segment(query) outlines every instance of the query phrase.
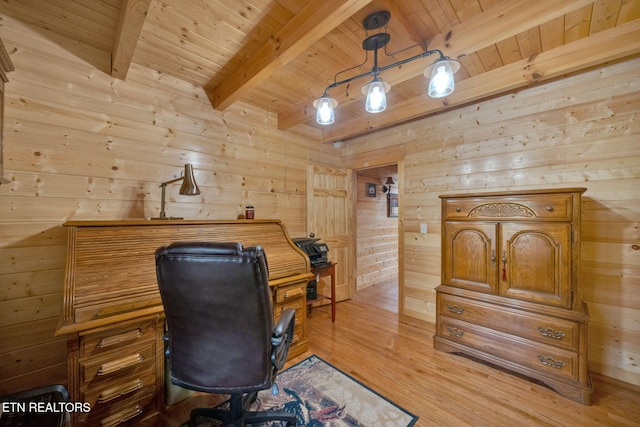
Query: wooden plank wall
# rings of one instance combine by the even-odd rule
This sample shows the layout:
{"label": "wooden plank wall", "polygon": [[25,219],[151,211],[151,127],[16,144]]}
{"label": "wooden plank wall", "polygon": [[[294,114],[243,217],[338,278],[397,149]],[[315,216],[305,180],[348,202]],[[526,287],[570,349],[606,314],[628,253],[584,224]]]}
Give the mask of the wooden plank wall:
{"label": "wooden plank wall", "polygon": [[[435,317],[435,287],[440,283],[440,233],[441,219],[439,194],[565,187],[586,187],[582,208],[581,282],[591,318],[589,337],[590,366],[593,371],[635,384],[640,384],[640,281],[640,75],[640,59],[636,58],[594,70],[386,130],[345,143],[346,167],[357,169],[370,164],[385,164],[404,159],[403,203],[404,209],[404,266],[405,278],[400,295],[404,294],[404,310],[406,314],[432,321]],[[422,221],[428,224],[429,234],[419,235],[419,225]]]}
{"label": "wooden plank wall", "polygon": [[66,341],[53,335],[61,307],[67,231],[60,225],[70,219],[124,219],[157,217],[160,206],[160,182],[180,176],[184,163],[192,163],[202,195],[193,197],[179,196],[179,184],[167,186],[167,214],[194,219],[230,219],[242,214],[247,203],[255,206],[257,218],[280,218],[292,236],[306,235],[306,166],[311,163],[330,166],[340,165],[339,153],[329,144],[319,144],[309,135],[278,131],[275,116],[247,105],[236,105],[222,113],[213,110],[203,89],[135,65],[124,81],[116,80],[81,58],[109,55],[61,38],[54,39],[4,15],[0,22],[0,34],[16,68],[6,86],[5,153],[5,175],[12,183],[0,186],[0,394],[56,383],[66,384]]}
{"label": "wooden plank wall", "polygon": [[[397,185],[398,181],[397,166],[394,165],[357,171],[357,215],[356,219],[357,251],[356,290],[364,289],[375,284],[391,281],[397,282],[398,272],[398,217],[387,217],[387,196],[381,189],[387,177],[391,176],[396,184],[393,186],[392,193],[397,194]],[[367,183],[376,183],[376,198],[367,196]]]}

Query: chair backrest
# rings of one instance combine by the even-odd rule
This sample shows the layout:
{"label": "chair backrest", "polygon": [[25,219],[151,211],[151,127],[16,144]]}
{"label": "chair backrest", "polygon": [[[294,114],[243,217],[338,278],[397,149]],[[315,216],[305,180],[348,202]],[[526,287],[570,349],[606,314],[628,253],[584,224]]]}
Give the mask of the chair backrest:
{"label": "chair backrest", "polygon": [[271,384],[272,365],[270,360],[272,349],[270,338],[273,330],[272,298],[268,282],[268,267],[265,253],[260,246],[243,248],[242,243],[178,242],[156,250],[156,266],[158,283],[165,313],[169,336],[169,360],[172,382],[190,389],[212,393],[232,393],[252,391],[268,388]]}

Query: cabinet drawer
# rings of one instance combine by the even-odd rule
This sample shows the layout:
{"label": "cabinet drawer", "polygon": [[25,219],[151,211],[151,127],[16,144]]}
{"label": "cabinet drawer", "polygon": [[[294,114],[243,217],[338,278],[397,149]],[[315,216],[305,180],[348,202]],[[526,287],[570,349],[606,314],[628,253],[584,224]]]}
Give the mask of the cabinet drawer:
{"label": "cabinet drawer", "polygon": [[439,326],[438,335],[443,338],[447,339],[477,350],[496,358],[508,361],[514,364],[537,371],[549,376],[573,380],[578,380],[579,368],[579,361],[577,353],[546,345],[507,334],[491,329],[471,324],[441,315]]}
{"label": "cabinet drawer", "polygon": [[119,379],[103,383],[95,387],[80,387],[80,400],[91,404],[91,411],[100,411],[113,405],[120,406],[122,401],[133,398],[138,398],[149,394],[153,394],[156,383],[156,376],[152,370],[147,370]]}
{"label": "cabinet drawer", "polygon": [[79,357],[98,355],[144,341],[153,340],[155,332],[155,320],[147,320],[140,322],[133,322],[129,324],[111,327],[84,335],[80,336],[80,342]]}
{"label": "cabinet drawer", "polygon": [[440,315],[459,319],[468,322],[522,337],[550,345],[565,348],[569,350],[578,350],[580,324],[576,322],[543,315],[522,312],[512,308],[499,307],[494,305],[438,292],[438,311]]}
{"label": "cabinet drawer", "polygon": [[92,387],[121,378],[130,377],[145,371],[153,371],[155,364],[155,352],[153,342],[145,345],[129,347],[120,351],[107,354],[101,357],[93,357],[80,360],[80,376],[81,386],[91,384]]}
{"label": "cabinet drawer", "polygon": [[300,282],[294,284],[278,287],[276,290],[276,303],[281,303],[290,300],[306,296],[306,290],[307,282]]}
{"label": "cabinet drawer", "polygon": [[80,418],[80,424],[89,427],[104,427],[127,426],[133,426],[138,425],[140,421],[154,415],[157,411],[153,394],[148,394],[144,396],[134,396],[124,399],[116,405],[112,405],[96,410],[92,410]]}
{"label": "cabinet drawer", "polygon": [[461,199],[448,199],[444,201],[446,218],[451,219],[471,218],[476,219],[541,219],[570,220],[573,214],[572,209],[572,194],[530,195],[504,197],[476,197]]}

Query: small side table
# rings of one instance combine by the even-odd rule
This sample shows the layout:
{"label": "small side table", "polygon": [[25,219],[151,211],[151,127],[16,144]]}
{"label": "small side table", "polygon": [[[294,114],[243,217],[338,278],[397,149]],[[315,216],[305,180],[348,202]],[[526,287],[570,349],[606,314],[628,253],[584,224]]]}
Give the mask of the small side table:
{"label": "small side table", "polygon": [[317,294],[317,299],[307,299],[307,304],[309,312],[311,312],[311,304],[327,299],[331,301],[331,306],[332,322],[335,323],[336,290],[335,267],[336,263],[331,263],[330,265],[318,267],[312,267],[311,271],[314,275],[317,281],[319,278],[329,276],[331,277],[331,295],[329,296],[321,294]]}

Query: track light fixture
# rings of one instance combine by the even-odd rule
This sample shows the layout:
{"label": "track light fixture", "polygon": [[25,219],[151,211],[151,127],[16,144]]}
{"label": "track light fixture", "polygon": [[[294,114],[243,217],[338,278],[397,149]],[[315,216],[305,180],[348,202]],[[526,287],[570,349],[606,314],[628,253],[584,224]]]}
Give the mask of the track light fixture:
{"label": "track light fixture", "polygon": [[[420,59],[437,53],[440,57],[424,71],[424,76],[430,79],[428,94],[435,99],[447,96],[453,92],[455,88],[453,74],[459,70],[460,64],[456,61],[446,56],[438,49],[426,50],[420,54],[382,67],[378,67],[378,50],[386,47],[390,40],[390,35],[383,31],[366,37],[362,44],[362,48],[367,52],[367,57],[363,63],[354,67],[338,72],[334,78],[334,83],[327,86],[322,97],[314,101],[313,105],[317,109],[316,120],[318,124],[329,125],[335,122],[335,108],[339,103],[328,95],[329,90],[339,86],[367,76],[372,76],[373,80],[362,88],[362,92],[367,95],[365,106],[366,111],[370,113],[378,113],[383,111],[387,108],[386,95],[390,88],[389,84],[381,80],[379,75],[382,71]],[[379,29],[386,26],[391,16],[389,11],[384,10],[372,13],[363,20],[362,26],[366,31]],[[373,51],[373,66],[371,71],[337,82],[337,76],[362,66],[368,61],[368,51]],[[403,51],[418,45],[416,45],[402,50]]]}

